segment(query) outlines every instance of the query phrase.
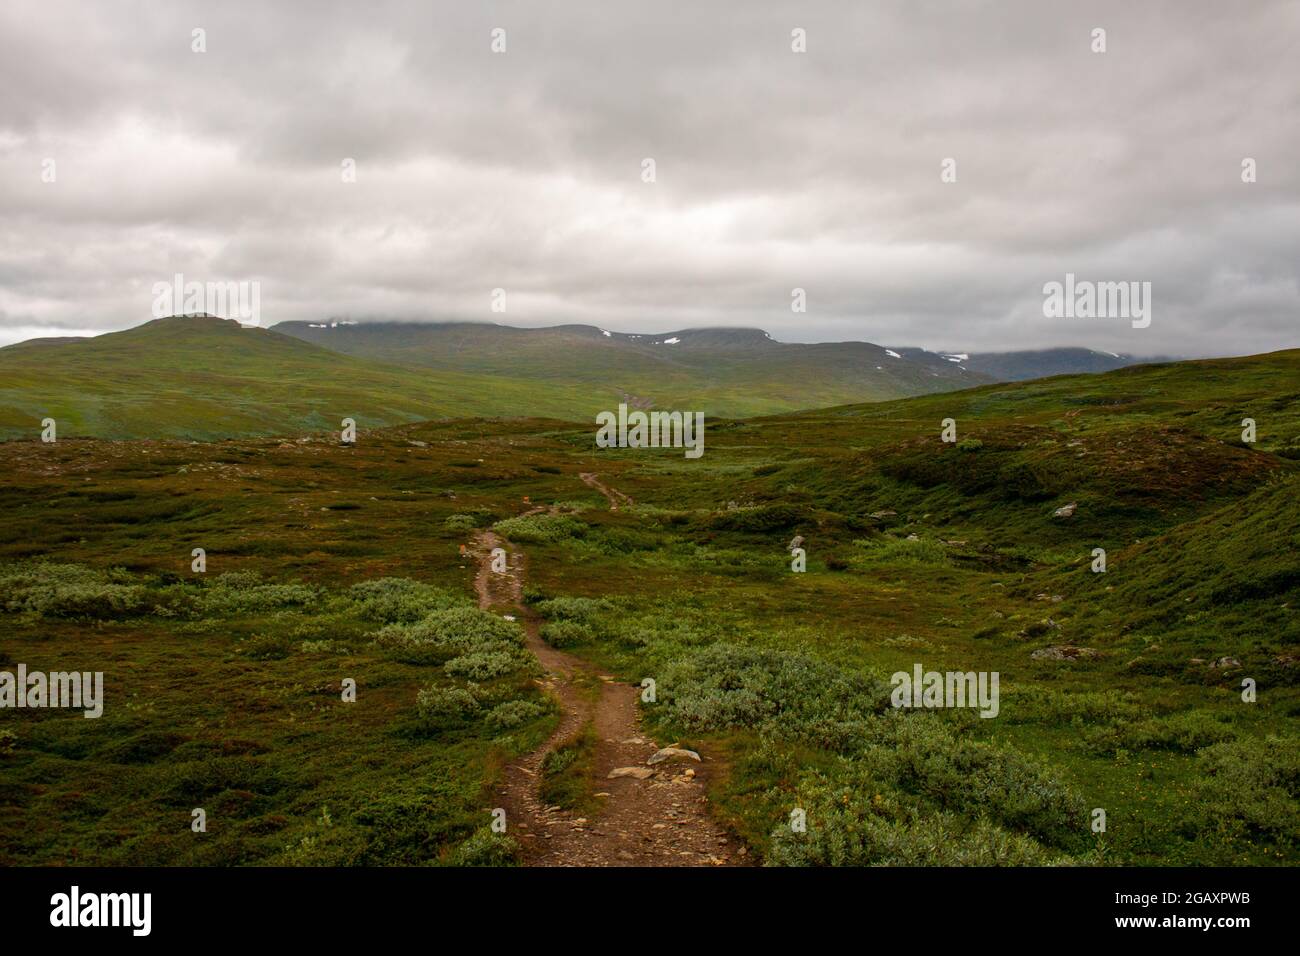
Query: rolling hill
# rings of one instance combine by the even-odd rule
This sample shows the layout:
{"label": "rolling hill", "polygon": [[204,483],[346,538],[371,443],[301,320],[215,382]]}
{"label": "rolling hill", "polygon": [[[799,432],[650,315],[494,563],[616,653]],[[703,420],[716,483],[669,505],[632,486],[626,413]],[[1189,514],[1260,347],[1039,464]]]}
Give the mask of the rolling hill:
{"label": "rolling hill", "polygon": [[46,416],[56,419],[62,437],[217,439],[334,430],[346,416],[365,428],[450,417],[540,417],[584,422],[624,401],[635,406],[701,411],[712,417],[748,417],[965,390],[1000,380],[1073,371],[1097,371],[1136,359],[1074,349],[962,356],[908,348],[891,349],[865,342],[782,344],[760,329],[704,328],[655,335],[619,333],[579,324],[536,329],[469,323],[282,323],[267,331],[205,315],[154,320],[125,331],[90,337],[36,339],[0,349],[0,438],[33,437]]}
{"label": "rolling hill", "polygon": [[940,361],[908,361],[867,343],[784,346],[756,330],[694,330],[658,337],[613,334],[582,325],[530,331],[490,325],[277,326],[274,330],[246,328],[220,318],[191,316],[155,320],[128,330],[87,338],[43,338],[0,349],[0,437],[33,437],[44,417],[54,417],[64,437],[214,439],[337,429],[342,418],[351,416],[363,428],[434,418],[536,416],[585,421],[621,402],[703,411],[711,415],[754,415],[850,401],[871,401],[962,387],[984,380]]}
{"label": "rolling hill", "polygon": [[91,338],[36,340],[0,349],[0,438],[35,437],[45,416],[56,419],[59,437],[216,439],[339,429],[342,418],[351,416],[361,428],[458,415],[495,416],[530,408],[537,415],[571,415],[582,403],[581,391],[560,384],[543,390],[480,375],[446,372],[435,375],[339,354],[289,337],[216,318],[174,317]]}
{"label": "rolling hill", "polygon": [[703,328],[653,334],[617,333],[582,324],[530,329],[480,323],[278,323],[273,330],[354,356],[447,371],[475,372],[545,383],[581,384],[596,400],[698,410],[715,415],[739,417],[852,402],[877,401],[968,387],[991,380],[927,353],[912,357],[866,342],[800,344],[778,342],[763,330],[747,328]]}
{"label": "rolling hill", "polygon": [[970,353],[942,352],[936,353],[916,348],[899,347],[894,350],[913,361],[931,361],[939,359],[958,365],[970,371],[997,381],[1021,381],[1066,374],[1099,373],[1138,364],[1152,364],[1178,361],[1171,357],[1143,357],[1079,348],[1058,348],[1004,352]]}

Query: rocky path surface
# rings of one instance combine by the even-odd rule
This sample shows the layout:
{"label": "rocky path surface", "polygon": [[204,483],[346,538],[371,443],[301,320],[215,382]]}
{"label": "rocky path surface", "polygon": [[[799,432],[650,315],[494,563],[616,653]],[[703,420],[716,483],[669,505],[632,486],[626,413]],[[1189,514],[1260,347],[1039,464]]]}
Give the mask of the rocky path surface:
{"label": "rocky path surface", "polygon": [[[507,815],[507,829],[521,844],[527,866],[667,866],[744,865],[746,851],[710,817],[704,783],[711,765],[706,756],[700,762],[678,755],[651,765],[647,761],[662,749],[641,730],[638,702],[640,688],[616,681],[583,660],[549,646],[539,637],[540,619],[522,603],[527,558],[492,531],[477,533],[470,548],[478,562],[475,585],[481,607],[514,614],[524,622],[528,646],[544,668],[543,688],[560,703],[562,722],[545,745],[505,768],[500,796]],[[594,731],[599,810],[587,818],[543,804],[537,795],[544,755],[580,734],[589,725]],[[491,570],[491,552],[498,547],[508,551],[508,570],[502,574]],[[598,485],[615,508],[615,494]]]}

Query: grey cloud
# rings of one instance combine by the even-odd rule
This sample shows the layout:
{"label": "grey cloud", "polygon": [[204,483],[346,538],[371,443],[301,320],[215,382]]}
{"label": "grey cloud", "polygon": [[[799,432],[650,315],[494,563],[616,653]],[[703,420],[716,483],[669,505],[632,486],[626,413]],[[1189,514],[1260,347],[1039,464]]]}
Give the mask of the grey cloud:
{"label": "grey cloud", "polygon": [[[123,6],[45,1],[7,3],[0,12],[0,343],[44,331],[124,328],[149,318],[151,284],[171,277],[260,280],[265,320],[353,317],[499,320],[527,326],[577,320],[632,332],[711,324],[761,325],[781,340],[858,339],[968,351],[1073,344],[1143,354],[1234,354],[1296,345],[1300,251],[1298,7],[1282,2],[1039,3],[603,3],[145,3]],[[1043,319],[1041,285],[1070,271],[1088,279],[1152,281],[1156,302],[1153,326]],[[489,291],[508,288],[509,313],[489,313]],[[489,30],[507,29],[509,53],[490,53]],[[790,53],[791,28],[808,30],[808,54]],[[809,313],[791,314],[790,289],[807,289]],[[1240,182],[1244,156],[1259,161],[1259,183]],[[940,184],[939,163],[957,159],[958,183]],[[339,163],[355,157],[359,181],[340,184]],[[190,53],[192,28],[207,29],[208,53]],[[1089,51],[1092,27],[1107,29],[1108,52]],[[656,159],[658,182],[640,182],[642,158]],[[56,159],[58,182],[40,182],[41,161]]]}

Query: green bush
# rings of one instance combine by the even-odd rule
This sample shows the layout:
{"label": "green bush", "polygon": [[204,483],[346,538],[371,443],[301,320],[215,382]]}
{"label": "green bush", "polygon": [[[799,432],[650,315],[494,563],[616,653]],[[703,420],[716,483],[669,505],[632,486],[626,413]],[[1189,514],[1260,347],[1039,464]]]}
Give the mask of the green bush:
{"label": "green bush", "polygon": [[512,838],[506,835],[493,833],[489,827],[484,827],[476,832],[454,849],[447,859],[448,865],[470,867],[496,867],[517,865],[521,853],[518,843]]}
{"label": "green bush", "polygon": [[1161,749],[1192,753],[1215,744],[1227,742],[1237,736],[1236,731],[1214,715],[1203,711],[1193,711],[1175,715],[1132,722],[1118,722],[1113,725],[1091,729],[1085,736],[1085,745],[1094,752],[1105,755],[1112,754],[1121,749],[1132,751]]}
{"label": "green bush", "polygon": [[528,657],[520,650],[513,647],[509,650],[491,650],[475,651],[452,659],[444,665],[444,671],[449,675],[477,681],[486,681],[518,670],[528,664]]}
{"label": "green bush", "polygon": [[477,528],[478,524],[474,516],[467,514],[453,514],[444,520],[444,529],[448,531],[457,532],[466,532],[471,531]]}
{"label": "green bush", "polygon": [[1064,846],[1079,840],[1085,830],[1085,810],[1081,796],[1042,767],[1013,748],[964,739],[956,735],[950,726],[933,715],[895,713],[876,721],[877,740],[856,761],[879,778],[891,778],[899,789],[915,793],[936,806],[973,817],[984,816],[1007,828],[1028,832],[1041,841]]}
{"label": "green bush", "polygon": [[433,663],[477,651],[509,650],[523,646],[523,634],[519,625],[480,609],[468,606],[459,606],[437,611],[411,624],[390,624],[371,635],[376,644],[396,659],[412,663]]}
{"label": "green bush", "polygon": [[594,623],[604,613],[612,609],[613,605],[608,600],[577,597],[557,597],[537,602],[535,606],[539,613],[548,619],[575,621],[588,624]]}
{"label": "green bush", "polygon": [[1094,727],[1122,722],[1134,722],[1147,716],[1147,710],[1134,694],[1112,690],[1063,692],[1040,685],[1023,691],[1013,688],[1002,688],[1002,718],[1014,723],[1040,722],[1052,726]]}
{"label": "green bush", "polygon": [[544,622],[540,630],[540,636],[549,645],[556,648],[567,648],[590,643],[595,639],[596,635],[591,627],[578,621],[570,620],[560,620]]}
{"label": "green bush", "polygon": [[1270,736],[1212,745],[1201,750],[1198,759],[1201,782],[1194,795],[1194,807],[1185,825],[1191,832],[1199,834],[1216,831],[1229,842],[1270,840],[1294,853],[1300,846],[1300,736]]}
{"label": "green bush", "polygon": [[855,541],[869,561],[876,564],[911,565],[939,565],[948,563],[948,553],[943,544],[935,539],[927,538],[907,539],[884,535],[874,538]]}
{"label": "green bush", "polygon": [[507,538],[523,542],[552,543],[584,537],[588,530],[587,524],[570,517],[544,514],[537,514],[505,519],[496,523],[495,528],[498,532]]}
{"label": "green bush", "polygon": [[710,524],[714,529],[750,534],[771,532],[781,530],[791,530],[809,523],[809,517],[803,510],[787,505],[767,505],[749,508],[740,508],[723,512],[712,517]]}
{"label": "green bush", "polygon": [[698,731],[762,727],[775,735],[790,738],[815,736],[826,733],[825,724],[862,719],[889,706],[889,685],[875,675],[848,672],[805,655],[719,643],[669,664],[658,685],[671,718],[687,730]]}
{"label": "green bush", "polygon": [[418,714],[424,720],[441,724],[463,724],[477,716],[482,709],[476,692],[477,688],[472,685],[466,688],[432,684],[418,691],[416,701]]}
{"label": "green bush", "polygon": [[203,588],[195,601],[198,612],[207,616],[231,617],[246,614],[309,606],[319,599],[319,590],[306,585],[294,583],[285,584],[265,583],[260,574],[248,570],[219,574]]}
{"label": "green bush", "polygon": [[50,618],[84,618],[111,620],[149,612],[152,606],[147,590],[139,584],[132,583],[123,569],[102,570],[73,564],[35,562],[10,565],[0,575],[0,607],[11,613],[28,613]]}
{"label": "green bush", "polygon": [[1013,833],[981,819],[972,823],[947,812],[920,814],[887,803],[884,808],[864,801],[852,791],[841,789],[817,794],[808,812],[807,832],[797,833],[786,824],[773,829],[767,863],[781,866],[1040,866],[1064,861],[1028,837]]}
{"label": "green bush", "polygon": [[497,705],[486,715],[485,722],[491,729],[500,731],[511,730],[537,719],[547,713],[548,709],[539,703],[523,700],[510,700]]}
{"label": "green bush", "polygon": [[348,597],[357,604],[363,617],[369,620],[387,623],[409,623],[417,621],[434,611],[450,607],[457,599],[446,591],[435,586],[405,578],[388,577],[359,582],[348,590]]}

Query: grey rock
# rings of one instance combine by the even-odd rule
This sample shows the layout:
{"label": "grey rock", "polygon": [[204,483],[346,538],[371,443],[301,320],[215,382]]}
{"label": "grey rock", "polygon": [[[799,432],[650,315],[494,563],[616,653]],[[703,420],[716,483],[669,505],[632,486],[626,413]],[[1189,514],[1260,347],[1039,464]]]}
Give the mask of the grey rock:
{"label": "grey rock", "polygon": [[676,747],[667,747],[661,749],[647,759],[646,764],[653,765],[677,757],[690,759],[699,762],[701,759],[698,753],[690,750]]}
{"label": "grey rock", "polygon": [[654,771],[646,767],[622,767],[613,769],[608,775],[608,779],[612,779],[626,777],[631,777],[639,780],[643,780],[653,775]]}

